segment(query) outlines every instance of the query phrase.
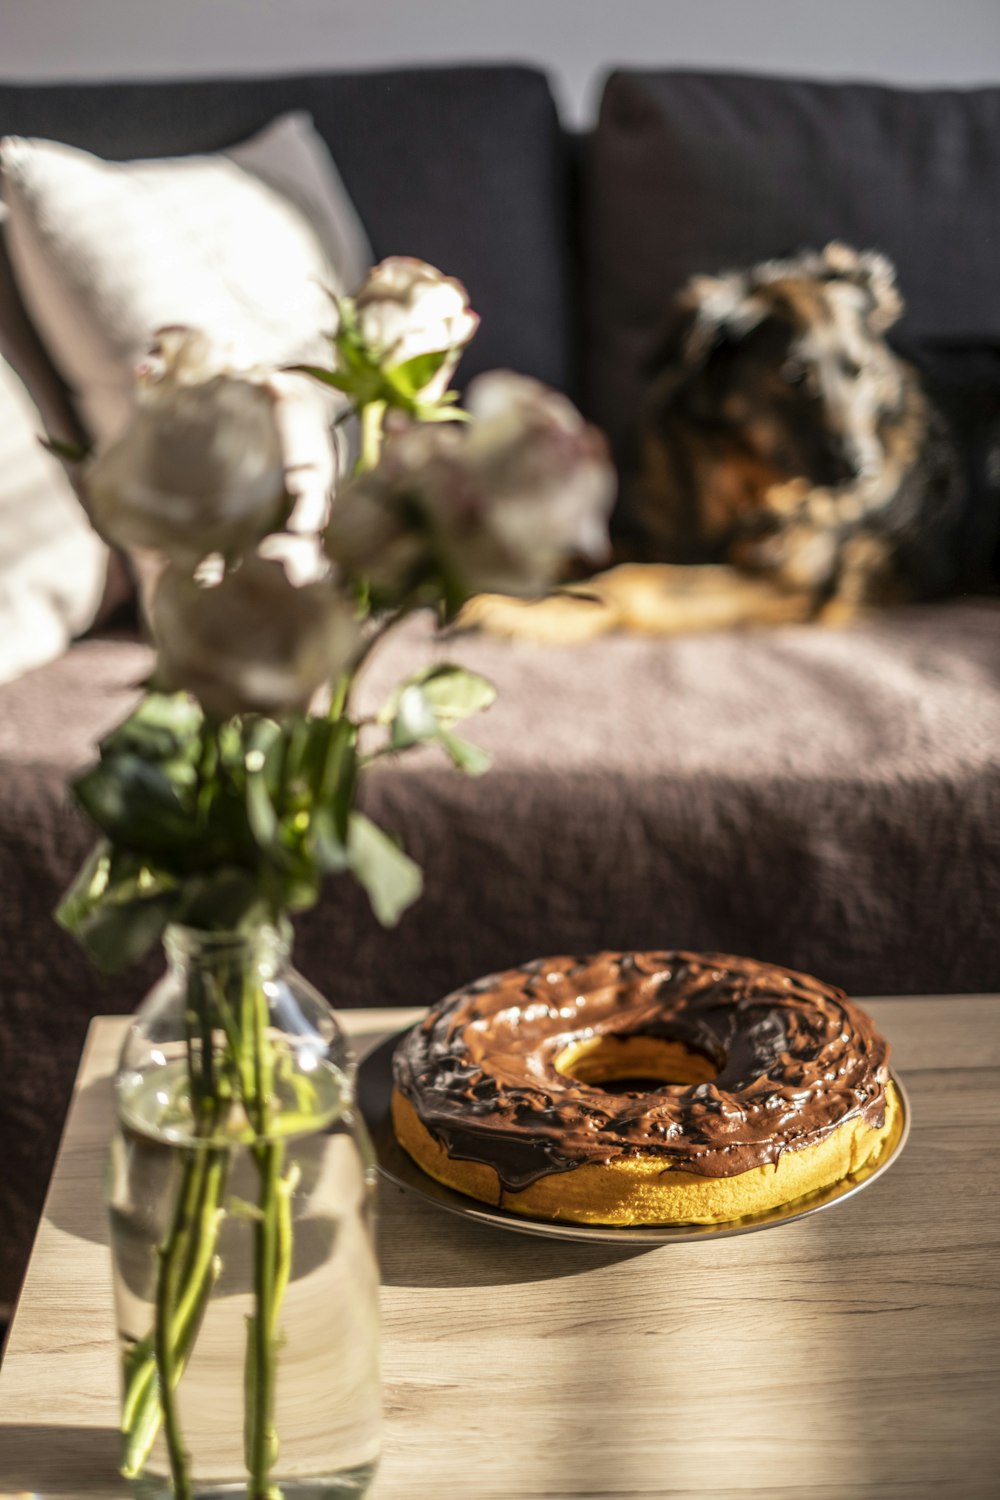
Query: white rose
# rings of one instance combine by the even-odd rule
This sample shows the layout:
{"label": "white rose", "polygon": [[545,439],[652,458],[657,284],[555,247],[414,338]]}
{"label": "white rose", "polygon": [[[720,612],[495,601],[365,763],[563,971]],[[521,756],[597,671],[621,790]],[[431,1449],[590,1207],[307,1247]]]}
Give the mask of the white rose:
{"label": "white rose", "polygon": [[455,464],[462,445],[457,428],[418,424],[390,438],[376,468],[361,474],[338,492],[324,538],[325,549],[343,575],[364,580],[370,587],[376,603],[395,604],[433,573],[427,539],[419,520],[426,491],[445,482],[444,476]]}
{"label": "white rose", "polygon": [[359,629],[351,606],[326,581],[295,587],[280,562],[251,556],[214,586],[205,587],[176,566],[168,569],[161,580],[153,603],[152,624],[162,673],[171,686],[193,693],[208,714],[222,719],[246,711],[278,717],[303,711],[318,690],[345,667],[358,643]]}
{"label": "white rose", "polygon": [[439,399],[447,389],[462,352],[477,330],[480,318],[470,309],[467,291],[459,280],[447,276],[428,264],[412,257],[389,257],[373,269],[352,300],[361,337],[376,363],[388,370],[421,356],[440,353],[446,356],[437,372],[418,392],[427,402]]}
{"label": "white rose", "polygon": [[453,603],[457,595],[486,591],[519,594],[541,593],[558,579],[568,559],[600,562],[608,551],[607,520],[615,494],[615,475],[603,437],[589,426],[566,398],[525,377],[500,372],[477,379],[470,388],[470,423],[461,427],[417,426],[388,442],[379,466],[351,483],[338,497],[326,535],[327,550],[346,574],[370,580],[376,598],[389,603],[433,580]]}
{"label": "white rose", "polygon": [[91,463],[84,482],[95,527],[109,540],[123,547],[158,550],[189,565],[211,552],[241,550],[253,544],[279,523],[286,501],[285,464],[274,393],[259,380],[218,370],[203,336],[188,330],[167,330],[154,357],[140,369],[136,409],[124,433]]}
{"label": "white rose", "polygon": [[469,387],[467,407],[471,420],[466,430],[465,465],[477,488],[488,497],[482,539],[471,534],[459,551],[458,564],[476,592],[538,593],[557,581],[570,558],[599,564],[609,551],[607,524],[616,493],[616,477],[604,437],[589,425],[566,397],[525,376],[499,371],[478,377]]}

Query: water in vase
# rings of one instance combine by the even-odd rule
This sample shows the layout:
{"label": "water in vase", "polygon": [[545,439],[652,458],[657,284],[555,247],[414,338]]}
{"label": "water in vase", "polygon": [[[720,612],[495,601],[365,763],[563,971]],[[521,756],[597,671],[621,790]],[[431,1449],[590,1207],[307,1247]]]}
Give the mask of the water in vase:
{"label": "water in vase", "polygon": [[[192,1476],[191,1500],[243,1496],[250,1500],[329,1500],[363,1496],[371,1482],[379,1447],[381,1411],[378,1360],[378,1282],[373,1247],[373,1182],[370,1158],[359,1146],[357,1121],[344,1106],[343,1075],[331,1064],[321,1064],[311,1080],[315,1090],[308,1130],[286,1130],[261,1145],[240,1140],[239,1113],[230,1110],[225,1131],[207,1140],[194,1136],[184,1084],[184,1065],[181,1059],[149,1076],[136,1075],[119,1090],[120,1128],[110,1155],[110,1200],[117,1320],[123,1358],[123,1451],[134,1492],[142,1500],[167,1500],[175,1494],[155,1383],[157,1378],[150,1333],[154,1325],[159,1259],[173,1229],[179,1196],[187,1194],[200,1229],[180,1263],[175,1346],[180,1372],[176,1390],[177,1421]],[[261,1488],[249,1480],[245,1355],[255,1304],[255,1241],[263,1160],[289,1196],[288,1257],[277,1305],[267,1485]]]}

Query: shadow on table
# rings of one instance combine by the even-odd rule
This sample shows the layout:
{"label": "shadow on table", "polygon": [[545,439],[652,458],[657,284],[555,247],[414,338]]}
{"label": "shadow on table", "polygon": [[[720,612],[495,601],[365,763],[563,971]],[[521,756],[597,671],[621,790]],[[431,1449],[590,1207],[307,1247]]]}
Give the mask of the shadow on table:
{"label": "shadow on table", "polygon": [[[65,1233],[100,1244],[109,1243],[102,1174],[99,1178],[101,1188],[85,1196],[79,1193],[70,1173],[63,1173],[61,1178],[56,1178],[46,1206],[46,1217]],[[110,1077],[103,1077],[81,1089],[74,1100],[73,1138],[77,1141],[93,1141],[101,1143],[94,1148],[103,1155],[110,1143],[110,1122],[115,1117],[111,1100],[112,1081]]]}
{"label": "shadow on table", "polygon": [[[644,1246],[589,1245],[559,1240],[548,1241],[489,1227],[444,1211],[383,1180],[380,1185],[379,1218],[379,1250],[383,1280],[390,1285],[429,1287],[505,1285],[566,1277],[619,1263],[649,1252]],[[62,1231],[101,1244],[108,1244],[107,1212],[102,1192],[95,1192],[84,1203],[66,1182],[61,1192],[57,1185],[47,1205],[47,1215]],[[75,1104],[75,1135],[104,1142],[110,1116],[111,1078],[101,1078],[79,1091]],[[304,1263],[296,1266],[296,1275],[303,1275],[312,1267]]]}
{"label": "shadow on table", "polygon": [[91,1495],[127,1497],[129,1490],[118,1474],[120,1433],[110,1428],[79,1428],[55,1425],[5,1425],[0,1422],[0,1460],[2,1464],[3,1484],[28,1496],[37,1495],[47,1500],[70,1500]]}
{"label": "shadow on table", "polygon": [[[71,1174],[63,1174],[54,1187],[46,1206],[46,1217],[65,1233],[106,1246],[110,1241],[108,1208],[103,1187],[84,1197],[79,1194]],[[78,1139],[85,1137],[98,1143],[95,1148],[103,1155],[110,1145],[110,1121],[115,1116],[110,1098],[111,1078],[101,1078],[79,1091],[75,1104],[74,1136]],[[118,1267],[136,1296],[147,1295],[151,1286],[152,1247],[147,1240],[132,1241],[126,1227],[120,1226]],[[312,1273],[328,1256],[329,1239],[315,1233],[299,1244],[296,1254],[293,1275],[296,1280]],[[248,1289],[230,1276],[224,1296]],[[121,1253],[131,1243],[132,1253]]]}
{"label": "shadow on table", "polygon": [[588,1245],[564,1240],[548,1241],[483,1225],[422,1203],[415,1195],[383,1182],[380,1186],[379,1255],[382,1280],[387,1285],[427,1288],[502,1286],[575,1276],[651,1253],[645,1246]]}

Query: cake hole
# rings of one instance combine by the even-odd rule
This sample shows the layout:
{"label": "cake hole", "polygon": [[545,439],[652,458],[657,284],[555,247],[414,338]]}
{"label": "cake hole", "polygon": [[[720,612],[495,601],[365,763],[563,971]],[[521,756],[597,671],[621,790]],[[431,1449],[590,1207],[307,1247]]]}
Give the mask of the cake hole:
{"label": "cake hole", "polygon": [[721,1069],[714,1060],[678,1041],[646,1035],[620,1036],[609,1035],[573,1042],[556,1057],[554,1066],[562,1075],[587,1086],[615,1094],[649,1093],[669,1084],[687,1086],[714,1080]]}

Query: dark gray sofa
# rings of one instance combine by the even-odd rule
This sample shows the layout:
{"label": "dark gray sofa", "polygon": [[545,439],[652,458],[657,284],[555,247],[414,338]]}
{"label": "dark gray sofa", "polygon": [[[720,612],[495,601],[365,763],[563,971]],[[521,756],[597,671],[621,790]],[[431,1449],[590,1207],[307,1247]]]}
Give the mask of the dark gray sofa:
{"label": "dark gray sofa", "polygon": [[[432,650],[467,662],[495,679],[500,699],[476,730],[496,764],[485,780],[466,782],[429,753],[371,776],[368,805],[426,868],[428,894],[393,933],[381,932],[354,886],[338,882],[298,927],[300,967],[340,1006],[424,1003],[471,976],[539,954],[623,946],[689,946],[743,952],[817,972],[857,993],[987,990],[1000,981],[1000,605],[993,595],[998,513],[984,480],[1000,314],[1000,90],[922,95],[773,81],[620,74],[611,80],[595,138],[575,141],[562,133],[545,78],[524,68],[151,85],[0,87],[0,132],[50,136],[123,158],[216,148],[246,136],[286,108],[307,107],[330,145],[378,254],[415,253],[464,278],[484,322],[463,372],[508,364],[569,390],[612,435],[628,468],[632,395],[654,314],[692,269],[715,269],[840,235],[894,253],[915,292],[907,337],[930,349],[967,419],[968,502],[956,550],[959,597],[933,606],[893,610],[846,633],[814,627],[668,641],[611,638],[559,652],[466,637],[434,644],[420,621],[373,665],[371,696]],[[0,1302],[16,1293],[86,1025],[93,1013],[131,1010],[154,975],[155,964],[111,982],[97,978],[48,914],[92,840],[65,789],[101,734],[125,713],[149,664],[144,648],[126,628],[78,643],[59,661],[0,691]],[[65,399],[17,308],[8,270],[0,258],[0,323],[30,379],[48,381],[48,406]],[[931,226],[919,255],[911,242],[923,223]],[[814,181],[788,180],[812,161]]]}

